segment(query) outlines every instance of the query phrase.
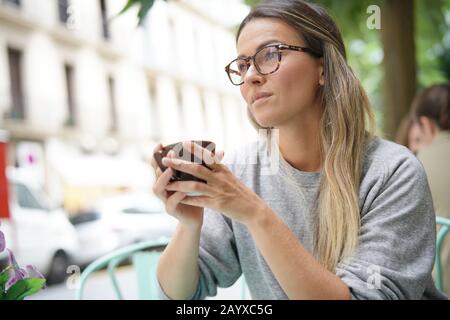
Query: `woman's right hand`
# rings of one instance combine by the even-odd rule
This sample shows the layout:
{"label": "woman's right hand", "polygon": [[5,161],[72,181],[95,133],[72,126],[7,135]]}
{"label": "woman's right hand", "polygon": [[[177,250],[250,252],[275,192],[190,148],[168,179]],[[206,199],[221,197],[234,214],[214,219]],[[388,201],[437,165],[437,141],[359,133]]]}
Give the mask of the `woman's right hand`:
{"label": "woman's right hand", "polygon": [[[185,198],[187,194],[180,192],[168,191],[164,189],[170,181],[170,179],[173,174],[173,168],[167,168],[163,173],[152,156],[151,164],[155,171],[156,179],[153,188],[154,194],[164,202],[167,213],[178,219],[180,224],[190,228],[201,228],[203,221],[203,214],[204,208],[200,207],[183,204],[179,202]],[[153,153],[162,150],[162,145],[160,143],[154,148]],[[167,157],[174,157],[174,152],[170,151],[167,155]]]}

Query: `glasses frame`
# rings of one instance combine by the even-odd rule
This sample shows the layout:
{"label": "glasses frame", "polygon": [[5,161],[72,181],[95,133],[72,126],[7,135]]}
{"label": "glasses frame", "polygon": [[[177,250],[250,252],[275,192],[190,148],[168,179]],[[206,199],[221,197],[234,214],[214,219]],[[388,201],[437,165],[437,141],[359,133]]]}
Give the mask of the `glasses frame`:
{"label": "glasses frame", "polygon": [[[251,65],[250,61],[252,61],[255,68],[259,74],[263,75],[267,75],[275,73],[279,69],[281,62],[281,56],[282,58],[281,51],[284,50],[288,50],[295,51],[304,52],[308,53],[317,58],[323,57],[322,55],[307,47],[298,46],[283,44],[271,44],[260,48],[253,56],[237,58],[233,60],[225,67],[225,71],[227,74],[231,83],[237,86],[243,85],[244,81],[238,84],[234,83],[231,77],[230,72],[231,71],[230,66],[235,62],[239,60],[244,60],[247,64],[248,69]],[[268,49],[266,48],[273,47],[277,48],[278,59],[276,68],[272,71],[268,73],[265,73],[260,70],[258,64],[256,64],[255,56],[259,54],[263,50]]]}

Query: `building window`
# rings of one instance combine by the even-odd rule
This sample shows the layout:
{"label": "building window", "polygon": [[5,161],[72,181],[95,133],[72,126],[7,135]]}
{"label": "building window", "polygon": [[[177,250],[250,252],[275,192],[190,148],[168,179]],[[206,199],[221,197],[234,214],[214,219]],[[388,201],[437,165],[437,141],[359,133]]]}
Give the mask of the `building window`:
{"label": "building window", "polygon": [[[30,209],[45,210],[45,206],[39,202],[35,195],[30,191],[30,189],[23,184],[21,183],[14,184],[16,183],[13,184],[13,189],[12,189],[14,193],[17,198],[18,203],[21,208]],[[33,212],[32,210],[30,213]]]}
{"label": "building window", "polygon": [[11,100],[12,104],[9,116],[14,119],[25,119],[24,105],[24,101],[22,79],[22,52],[19,50],[8,48],[8,56],[9,66],[10,80]]}
{"label": "building window", "polygon": [[66,25],[69,19],[69,10],[70,4],[69,0],[58,0],[58,4],[59,20]]}
{"label": "building window", "polygon": [[152,103],[156,105],[157,103],[157,92],[156,81],[156,77],[152,76],[150,76],[148,81],[149,85],[149,92],[150,98]]}
{"label": "building window", "polygon": [[9,5],[9,4],[13,5],[17,7],[20,7],[21,5],[21,1],[19,0],[2,0],[2,3],[5,4]]}
{"label": "building window", "polygon": [[176,84],[175,86],[176,102],[178,114],[178,117],[180,125],[180,130],[184,135],[184,132],[186,128],[185,122],[185,118],[183,104],[183,98],[182,89],[180,84]]}
{"label": "building window", "polygon": [[76,125],[76,103],[75,98],[74,75],[74,67],[68,64],[65,64],[64,68],[65,72],[67,99],[68,115],[65,124],[66,126],[73,127]]}
{"label": "building window", "polygon": [[207,113],[206,108],[206,99],[205,94],[200,88],[199,93],[201,105],[201,109],[202,125],[206,132],[208,129]]}
{"label": "building window", "polygon": [[178,46],[177,30],[176,27],[174,19],[171,17],[169,17],[168,20],[169,38],[171,39],[170,48],[170,63],[175,69],[180,66],[179,65],[180,58],[180,52]]}
{"label": "building window", "polygon": [[108,18],[107,12],[106,1],[104,0],[100,0],[101,17],[102,25],[102,34],[104,39],[110,39],[110,34]]}
{"label": "building window", "polygon": [[150,76],[148,81],[150,101],[151,108],[150,111],[150,116],[151,132],[152,136],[155,140],[159,140],[160,138],[159,114],[158,110],[157,85],[156,81],[157,81],[156,77],[152,76]]}
{"label": "building window", "polygon": [[113,78],[114,77],[109,76],[108,79],[108,87],[109,101],[111,116],[111,123],[110,130],[113,134],[118,132],[118,124],[117,113],[115,97],[115,82]]}

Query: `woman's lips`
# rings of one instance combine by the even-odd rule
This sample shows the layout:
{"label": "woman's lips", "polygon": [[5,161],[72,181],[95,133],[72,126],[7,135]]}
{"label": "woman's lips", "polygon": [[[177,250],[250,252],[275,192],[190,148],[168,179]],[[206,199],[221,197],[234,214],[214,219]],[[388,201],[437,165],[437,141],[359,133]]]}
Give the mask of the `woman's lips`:
{"label": "woman's lips", "polygon": [[263,95],[259,97],[258,97],[254,100],[252,104],[253,104],[253,105],[262,103],[269,99],[271,96],[272,98],[272,94],[266,94],[268,95]]}
{"label": "woman's lips", "polygon": [[262,101],[265,101],[273,95],[270,93],[260,93],[262,94],[257,94],[253,99],[253,100],[252,104],[264,102]]}

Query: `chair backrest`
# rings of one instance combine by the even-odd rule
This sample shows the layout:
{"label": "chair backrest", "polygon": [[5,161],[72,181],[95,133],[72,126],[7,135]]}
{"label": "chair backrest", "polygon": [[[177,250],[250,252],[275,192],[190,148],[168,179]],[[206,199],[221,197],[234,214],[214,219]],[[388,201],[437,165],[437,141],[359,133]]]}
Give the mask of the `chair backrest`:
{"label": "chair backrest", "polygon": [[[118,265],[125,260],[131,257],[134,269],[137,276],[138,298],[145,300],[156,300],[160,298],[158,293],[159,289],[156,274],[157,263],[162,251],[170,241],[167,238],[154,241],[144,242],[131,245],[117,250],[99,258],[87,266],[85,270],[81,274],[76,292],[76,299],[80,301],[83,297],[85,285],[89,277],[95,272],[107,266],[108,273],[110,278],[116,295],[118,299],[123,300],[123,295],[117,280],[115,272]],[[248,290],[244,276],[239,279],[241,288],[241,300],[247,299]]]}
{"label": "chair backrest", "polygon": [[156,275],[156,269],[159,257],[162,252],[138,252],[133,255],[133,265],[135,266],[137,277],[139,298],[146,300],[154,300],[158,299],[158,281]]}
{"label": "chair backrest", "polygon": [[156,271],[158,259],[163,250],[167,245],[170,240],[165,238],[154,241],[150,241],[134,244],[117,250],[99,258],[86,267],[80,277],[76,294],[76,299],[81,300],[83,296],[85,285],[90,275],[102,268],[107,267],[108,272],[116,295],[118,299],[122,300],[123,296],[117,281],[115,273],[116,268],[119,264],[127,259],[131,258],[137,277],[139,299],[152,300],[158,299],[158,285],[156,277]]}
{"label": "chair backrest", "polygon": [[437,216],[436,221],[437,225],[441,226],[437,235],[436,246],[435,270],[436,286],[439,290],[444,291],[444,288],[442,274],[441,249],[442,243],[450,229],[450,219],[445,218]]}

